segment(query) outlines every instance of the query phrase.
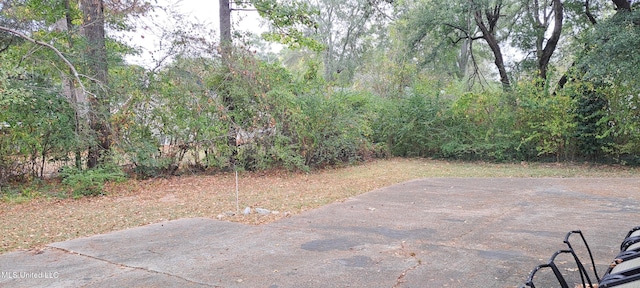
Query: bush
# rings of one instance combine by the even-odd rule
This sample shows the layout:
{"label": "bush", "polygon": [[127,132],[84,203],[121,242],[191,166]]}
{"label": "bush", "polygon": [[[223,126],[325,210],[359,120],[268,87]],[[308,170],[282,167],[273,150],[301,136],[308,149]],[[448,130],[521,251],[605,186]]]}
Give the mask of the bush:
{"label": "bush", "polygon": [[125,175],[121,168],[114,165],[107,165],[101,167],[85,170],[80,170],[74,167],[67,166],[60,169],[60,175],[63,184],[68,185],[72,190],[72,194],[75,199],[83,196],[96,196],[105,194],[104,187],[104,183],[112,181],[125,181]]}
{"label": "bush", "polygon": [[459,159],[505,161],[510,161],[517,157],[516,149],[518,142],[513,136],[514,121],[513,106],[509,100],[510,95],[500,92],[485,91],[481,93],[465,93],[454,102],[451,109],[450,129],[447,134],[447,141],[443,147],[443,156]]}
{"label": "bush", "polygon": [[[49,160],[64,158],[76,147],[77,139],[75,132],[74,110],[68,101],[59,94],[60,90],[48,88],[52,85],[48,76],[31,73],[5,66],[0,67],[0,153],[0,185],[11,179],[31,179],[35,177],[44,177],[45,166]],[[0,56],[0,61],[4,61],[4,57]]]}
{"label": "bush", "polygon": [[547,157],[552,156],[557,161],[573,159],[576,152],[575,147],[576,116],[574,113],[575,101],[570,97],[561,93],[556,95],[550,95],[541,91],[537,86],[522,86],[518,88],[518,103],[517,118],[518,124],[511,133],[521,138],[520,149],[527,151],[534,149],[537,153],[536,157]]}
{"label": "bush", "polygon": [[318,167],[343,163],[350,163],[363,160],[368,155],[374,155],[371,137],[373,133],[371,122],[375,117],[377,107],[373,97],[369,94],[344,91],[329,92],[325,95],[317,93],[313,93],[301,96],[299,100],[303,118],[298,131],[300,147],[300,154],[305,158],[305,165]]}
{"label": "bush", "polygon": [[388,144],[393,155],[407,157],[415,157],[436,156],[441,150],[442,144],[448,128],[445,124],[447,119],[447,101],[437,96],[430,96],[413,93],[403,98],[399,99],[393,101],[389,100],[381,118],[382,123],[377,124],[378,132],[377,139],[384,139]]}

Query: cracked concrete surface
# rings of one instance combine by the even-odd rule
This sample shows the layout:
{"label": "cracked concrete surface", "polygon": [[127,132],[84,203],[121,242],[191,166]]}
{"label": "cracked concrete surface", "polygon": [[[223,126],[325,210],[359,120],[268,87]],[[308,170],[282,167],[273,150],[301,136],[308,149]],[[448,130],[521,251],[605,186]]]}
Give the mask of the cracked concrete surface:
{"label": "cracked concrete surface", "polygon": [[46,249],[37,253],[23,251],[0,255],[0,287],[347,287],[516,287],[522,284],[533,267],[547,260],[552,253],[561,248],[564,233],[580,228],[586,235],[601,272],[611,259],[628,229],[640,224],[640,179],[493,179],[423,179],[395,185],[262,226],[251,226],[202,218],[176,220],[85,238],[50,244]]}

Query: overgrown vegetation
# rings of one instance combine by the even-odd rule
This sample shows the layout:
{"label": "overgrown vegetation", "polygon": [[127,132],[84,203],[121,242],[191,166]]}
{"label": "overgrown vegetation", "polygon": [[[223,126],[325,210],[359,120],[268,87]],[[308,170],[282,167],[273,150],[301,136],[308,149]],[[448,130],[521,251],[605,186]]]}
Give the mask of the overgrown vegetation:
{"label": "overgrown vegetation", "polygon": [[78,198],[84,196],[93,196],[102,195],[105,193],[104,186],[105,182],[110,182],[108,181],[116,182],[125,180],[125,176],[122,170],[118,166],[109,165],[87,170],[82,170],[72,167],[64,167],[59,174],[63,184],[68,185],[72,190],[72,194],[73,198]]}
{"label": "overgrown vegetation", "polygon": [[[640,26],[638,9],[616,13],[590,28],[580,28],[581,33],[562,48],[574,57],[569,70],[560,62],[549,64],[551,57],[524,60],[506,76],[504,63],[499,65],[500,77],[484,77],[482,62],[499,56],[499,47],[476,47],[463,32],[474,31],[482,20],[460,17],[460,27],[446,25],[451,12],[428,1],[392,7],[398,18],[392,23],[372,6],[385,3],[349,1],[348,5],[368,28],[345,36],[330,26],[305,40],[304,27],[295,27],[297,43],[313,43],[313,49],[283,50],[278,56],[258,54],[248,41],[219,55],[209,40],[181,30],[170,35],[170,52],[151,69],[129,64],[122,59],[133,50],[117,38],[107,38],[106,45],[108,66],[92,67],[96,59],[86,59],[87,37],[72,30],[83,21],[78,5],[45,7],[37,1],[13,1],[0,5],[0,11],[15,32],[0,34],[0,189],[12,182],[24,182],[56,176],[78,197],[104,194],[104,182],[122,180],[126,172],[140,178],[217,171],[282,169],[307,171],[314,168],[355,163],[378,157],[399,156],[506,162],[535,161],[595,161],[637,164],[640,154],[639,84],[637,75]],[[95,74],[93,69],[108,67],[108,82],[90,76],[74,79],[58,54],[15,35],[21,31],[61,49],[81,72]],[[522,29],[515,31],[518,48],[534,48],[536,38],[527,23],[515,23]],[[117,30],[130,30],[124,13],[112,6],[106,22]],[[328,15],[312,13],[304,17],[305,26],[331,22]],[[483,31],[488,46],[502,25],[497,16],[490,31]],[[487,10],[487,6],[458,5],[461,14]],[[329,11],[345,3],[327,0],[315,10]],[[510,15],[519,13],[514,1],[511,6],[495,6]],[[72,29],[49,28],[65,17]],[[576,18],[566,19],[577,29],[587,25]],[[343,18],[345,27],[359,27],[353,19]],[[144,14],[151,7],[146,4],[134,10]],[[432,11],[435,19],[426,19],[423,11]],[[317,54],[320,44],[334,45]],[[433,39],[451,39],[452,35],[461,38],[456,42]],[[561,68],[567,70],[560,85]],[[535,46],[541,53],[549,49]],[[421,24],[419,30],[406,30]]]}

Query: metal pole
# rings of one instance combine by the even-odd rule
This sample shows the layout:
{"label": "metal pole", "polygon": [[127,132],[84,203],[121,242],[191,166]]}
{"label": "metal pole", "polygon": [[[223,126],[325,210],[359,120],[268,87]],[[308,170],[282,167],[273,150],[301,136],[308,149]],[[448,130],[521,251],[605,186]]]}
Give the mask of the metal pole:
{"label": "metal pole", "polygon": [[238,173],[237,169],[235,169],[236,191],[236,215],[240,214],[239,213],[239,196],[238,179]]}

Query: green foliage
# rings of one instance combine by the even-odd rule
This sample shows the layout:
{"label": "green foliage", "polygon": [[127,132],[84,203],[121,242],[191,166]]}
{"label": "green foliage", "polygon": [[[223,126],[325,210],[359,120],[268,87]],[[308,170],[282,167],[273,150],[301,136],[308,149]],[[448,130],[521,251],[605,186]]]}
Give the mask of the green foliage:
{"label": "green foliage", "polygon": [[[127,132],[127,138],[120,143],[120,148],[124,150],[129,157],[124,163],[130,162],[133,166],[133,171],[142,178],[150,178],[172,173],[171,169],[177,166],[175,158],[162,153],[168,153],[169,149],[161,150],[159,143],[159,139],[153,136],[149,128],[141,125],[134,125],[133,127],[129,127]],[[135,139],[129,139],[128,137],[138,137]]]}
{"label": "green foliage", "polygon": [[28,183],[30,184],[15,185],[12,187],[3,188],[0,192],[1,199],[3,202],[16,203],[24,203],[29,201],[35,198],[40,197],[43,195],[39,190],[39,187],[33,183]]}
{"label": "green foliage", "polygon": [[270,64],[250,58],[241,57],[229,65],[229,73],[219,75],[218,82],[214,82],[222,95],[226,95],[225,104],[229,108],[224,116],[231,120],[232,128],[238,129],[250,138],[240,137],[237,159],[239,167],[251,170],[279,166],[291,169],[302,169],[358,161],[366,157],[371,145],[368,138],[372,132],[368,125],[373,108],[373,98],[370,94],[348,92],[327,87],[323,81],[306,72],[307,76],[297,80],[278,64]]}
{"label": "green foliage", "polygon": [[604,157],[604,151],[610,148],[613,140],[609,132],[608,121],[609,117],[607,112],[609,104],[605,94],[606,87],[601,84],[594,85],[594,83],[576,81],[564,87],[560,94],[570,96],[575,102],[575,125],[575,139],[577,147],[577,153],[589,159],[593,160]]}
{"label": "green foliage", "polygon": [[366,93],[340,91],[326,94],[309,94],[300,96],[300,105],[304,118],[299,131],[301,149],[300,153],[305,159],[305,164],[309,166],[320,166],[335,165],[341,163],[351,163],[363,160],[373,153],[371,139],[373,131],[370,123],[376,116],[376,104],[374,96]]}
{"label": "green foliage", "polygon": [[614,83],[622,88],[637,92],[640,90],[637,85],[638,81],[636,75],[637,70],[640,64],[640,56],[637,50],[640,45],[640,11],[637,10],[633,12],[619,12],[609,19],[600,24],[583,40],[588,46],[579,61],[579,66],[582,70],[587,72],[584,79],[588,81],[597,80],[606,83]]}
{"label": "green foliage", "polygon": [[0,191],[0,201],[11,203],[25,203],[35,199],[45,197],[66,198],[67,196],[62,190],[56,181],[43,181],[36,179],[30,182],[20,183],[12,183],[9,185],[3,187]]}
{"label": "green foliage", "polygon": [[637,49],[640,45],[640,12],[637,8],[631,12],[625,11],[619,11],[607,20],[601,22],[583,38],[583,43],[588,48],[578,55],[577,70],[583,73],[576,78],[576,85],[583,87],[583,96],[580,107],[582,128],[587,129],[579,132],[584,132],[591,141],[586,143],[591,146],[586,152],[591,154],[595,148],[605,151],[610,156],[622,162],[637,161],[637,156],[640,151],[640,130],[638,126],[640,119],[640,113],[638,109],[640,102],[640,81],[637,76],[637,72],[640,65],[640,54]]}
{"label": "green foliage", "polygon": [[0,115],[0,184],[12,177],[43,177],[45,165],[51,160],[66,158],[69,150],[76,146],[76,138],[74,132],[74,112],[67,100],[59,95],[57,89],[51,88],[52,84],[41,75],[27,73],[23,70],[3,66],[0,70],[0,110],[4,111]]}
{"label": "green foliage", "polygon": [[251,2],[257,9],[261,17],[267,19],[275,30],[263,34],[263,37],[267,40],[284,44],[293,49],[302,48],[308,48],[314,51],[320,51],[325,47],[314,39],[304,34],[302,30],[304,27],[317,29],[317,25],[312,16],[318,14],[319,12],[311,8],[308,3],[300,1],[251,0]]}
{"label": "green foliage", "polygon": [[488,159],[500,161],[514,160],[517,156],[516,151],[517,143],[511,133],[514,123],[513,108],[509,100],[511,95],[501,92],[487,92],[481,93],[466,93],[455,101],[451,107],[452,117],[451,121],[455,126],[449,134],[449,138],[443,147],[443,156],[464,159]]}
{"label": "green foliage", "polygon": [[514,132],[522,139],[520,149],[526,152],[533,148],[539,157],[554,156],[556,161],[567,160],[571,160],[575,156],[574,141],[574,137],[577,125],[576,121],[575,108],[575,100],[569,95],[564,94],[550,95],[544,92],[543,88],[535,83],[528,85],[520,85],[517,90],[518,96],[517,100],[518,104],[517,114],[520,130]]}
{"label": "green foliage", "polygon": [[439,97],[412,93],[405,97],[395,100],[388,100],[376,126],[376,139],[388,144],[393,155],[414,157],[417,156],[433,156],[439,152],[446,134],[447,102]]}
{"label": "green foliage", "polygon": [[598,139],[602,139],[607,144],[602,149],[609,155],[621,163],[627,163],[636,164],[640,163],[640,112],[638,108],[640,104],[640,93],[630,92],[630,88],[619,85],[609,85],[596,90],[608,100],[608,106],[605,114],[598,120],[597,125],[602,128],[602,133],[598,135]]}
{"label": "green foliage", "polygon": [[204,170],[230,169],[257,170],[279,167],[304,170],[314,167],[356,162],[378,155],[381,149],[372,142],[373,129],[370,123],[376,118],[379,107],[378,98],[368,93],[340,90],[329,87],[320,78],[310,75],[296,79],[279,64],[260,61],[246,51],[238,49],[221,62],[198,58],[181,58],[152,77],[148,90],[130,91],[132,96],[113,120],[117,123],[118,149],[126,155],[124,162],[132,163],[134,172],[143,177],[151,177],[178,172],[178,168]]}
{"label": "green foliage", "polygon": [[74,167],[63,167],[59,173],[63,184],[68,185],[72,190],[72,194],[74,198],[79,198],[85,196],[96,196],[105,194],[104,185],[107,182],[114,182],[123,181],[126,179],[123,171],[117,165],[109,164],[92,169],[84,170],[80,170]]}
{"label": "green foliage", "polygon": [[[372,93],[380,97],[387,98],[398,98],[403,97],[405,88],[414,82],[414,78],[419,78],[420,72],[416,64],[405,57],[401,52],[395,51],[401,49],[393,49],[388,52],[379,51],[365,55],[365,64],[363,68],[355,77],[353,85],[355,89]],[[428,82],[437,82],[429,78]]]}
{"label": "green foliage", "polygon": [[409,1],[403,5],[409,7],[394,24],[394,29],[398,32],[403,48],[412,58],[417,57],[421,66],[441,73],[454,74],[461,78],[465,77],[465,71],[468,67],[460,67],[456,61],[465,61],[469,59],[456,59],[463,48],[467,49],[468,43],[462,39],[475,28],[468,1],[451,1],[434,3],[436,2],[427,0],[425,1]]}
{"label": "green foliage", "polygon": [[571,159],[575,152],[574,138],[576,125],[575,116],[572,112],[574,108],[574,102],[569,95],[548,95],[536,84],[518,86],[515,90],[507,93],[486,91],[482,92],[465,93],[453,99],[446,98],[436,86],[426,87],[417,86],[405,97],[386,102],[380,118],[375,123],[375,140],[388,144],[392,153],[399,156],[441,157],[454,159],[504,161],[543,159],[552,156],[558,160]]}
{"label": "green foliage", "polygon": [[[302,49],[289,54],[298,67],[289,70],[276,60],[262,61],[248,50],[231,48],[222,58],[213,53],[206,38],[180,30],[169,37],[172,44],[165,62],[152,70],[125,64],[124,58],[132,49],[115,39],[107,39],[109,83],[102,87],[83,77],[84,85],[105,98],[96,102],[108,105],[85,115],[84,103],[75,103],[68,90],[68,69],[53,52],[0,34],[0,185],[13,179],[26,181],[44,176],[49,161],[66,162],[72,154],[80,160],[97,140],[87,120],[102,111],[106,117],[97,120],[111,128],[112,156],[142,178],[189,172],[282,168],[297,170],[356,162],[388,155],[498,161],[537,160],[572,160],[576,158],[637,160],[640,153],[640,86],[638,81],[640,25],[638,12],[619,12],[587,31],[581,40],[587,49],[578,55],[572,81],[552,95],[542,85],[521,80],[509,92],[492,91],[490,82],[482,91],[473,90],[469,77],[486,70],[487,48],[463,40],[478,35],[471,2],[399,1],[390,9],[379,9],[384,1],[323,1],[313,4],[297,1],[257,0],[252,2],[275,28],[266,37]],[[69,12],[75,27],[82,22],[76,1],[68,12],[60,1],[18,0],[12,8],[2,9],[1,23],[20,22],[19,28],[33,38],[59,48],[81,73],[88,74],[82,56],[87,44],[74,30],[49,29]],[[105,182],[124,178],[120,168],[104,167],[84,171],[81,164],[63,170],[60,175],[76,197],[103,194]],[[517,17],[507,39],[529,51],[535,49],[544,33]],[[108,23],[117,29],[131,29],[126,12],[110,7]],[[574,17],[584,9],[580,1],[567,1],[567,17]],[[502,15],[515,15],[519,2],[506,1]],[[571,18],[570,29],[586,29],[583,22]],[[148,4],[132,8],[134,14],[148,12]],[[599,3],[593,10],[598,16],[607,15]],[[341,10],[318,16],[318,9]],[[481,1],[474,4],[492,7],[495,1]],[[514,75],[516,79],[528,79],[528,75]],[[497,35],[505,27],[495,26]],[[327,48],[314,39],[323,39]],[[385,35],[387,23],[393,27]]]}
{"label": "green foliage", "polygon": [[[26,98],[30,96],[29,92],[23,87],[14,84],[16,78],[25,73],[23,69],[17,68],[13,68],[9,66],[5,66],[3,65],[0,69],[0,107],[6,108],[9,105],[19,105],[24,104]],[[7,60],[5,54],[0,54],[0,61],[6,63]],[[0,117],[5,118],[0,120],[6,121],[6,115]]]}

